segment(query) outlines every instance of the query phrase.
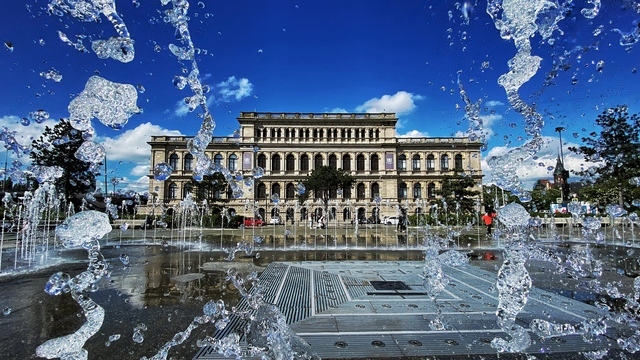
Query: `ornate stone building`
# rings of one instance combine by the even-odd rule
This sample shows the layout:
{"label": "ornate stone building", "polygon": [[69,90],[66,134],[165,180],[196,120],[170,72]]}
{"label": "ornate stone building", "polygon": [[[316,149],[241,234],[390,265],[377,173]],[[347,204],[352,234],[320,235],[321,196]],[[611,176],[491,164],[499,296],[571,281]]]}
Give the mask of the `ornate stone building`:
{"label": "ornate stone building", "polygon": [[[342,221],[351,221],[356,216],[360,218],[369,217],[377,211],[382,216],[394,216],[399,203],[413,212],[423,211],[435,200],[444,175],[464,172],[476,180],[479,189],[482,177],[480,143],[465,138],[443,137],[435,138],[415,137],[396,137],[396,124],[398,119],[394,113],[279,113],[241,112],[237,119],[240,125],[239,137],[215,137],[207,152],[212,161],[249,176],[256,165],[264,168],[264,176],[256,181],[253,189],[245,187],[243,198],[233,200],[230,194],[216,194],[231,201],[225,205],[239,214],[252,215],[246,204],[257,202],[260,214],[268,214],[267,221],[278,213],[286,213],[296,219],[306,219],[308,211],[319,211],[320,205],[312,201],[305,204],[295,204],[296,184],[301,181],[318,166],[327,165],[348,171],[356,180],[353,188],[332,196],[329,217]],[[151,136],[151,169],[159,162],[169,163],[174,170],[169,180],[164,182],[154,180],[153,175],[149,175],[149,192],[169,205],[178,203],[190,190],[186,184],[190,181],[195,160],[186,148],[187,137]],[[280,200],[277,206],[270,200],[273,194],[278,194]]]}

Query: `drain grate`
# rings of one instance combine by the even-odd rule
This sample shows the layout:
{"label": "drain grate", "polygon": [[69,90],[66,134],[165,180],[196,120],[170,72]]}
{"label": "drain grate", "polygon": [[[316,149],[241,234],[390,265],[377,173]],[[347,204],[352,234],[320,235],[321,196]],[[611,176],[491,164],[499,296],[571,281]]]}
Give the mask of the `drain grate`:
{"label": "drain grate", "polygon": [[411,288],[402,281],[370,281],[370,283],[374,288],[376,290],[388,291],[401,290],[411,290]]}

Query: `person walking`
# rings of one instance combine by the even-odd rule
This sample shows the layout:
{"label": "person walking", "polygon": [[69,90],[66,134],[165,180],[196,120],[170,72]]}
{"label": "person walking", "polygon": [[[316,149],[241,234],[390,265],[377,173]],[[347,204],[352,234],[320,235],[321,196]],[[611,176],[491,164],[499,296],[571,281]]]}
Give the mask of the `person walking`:
{"label": "person walking", "polygon": [[495,211],[488,210],[483,216],[482,219],[487,228],[487,235],[491,235],[492,233],[492,228],[494,219],[496,215]]}

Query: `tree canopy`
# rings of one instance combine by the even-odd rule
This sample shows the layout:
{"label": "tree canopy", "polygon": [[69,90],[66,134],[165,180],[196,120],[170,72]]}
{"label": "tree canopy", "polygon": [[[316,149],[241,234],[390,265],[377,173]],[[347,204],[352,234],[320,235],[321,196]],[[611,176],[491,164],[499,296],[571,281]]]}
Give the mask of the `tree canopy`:
{"label": "tree canopy", "polygon": [[228,184],[224,177],[221,173],[217,172],[211,175],[205,175],[201,181],[193,180],[186,184],[186,188],[191,188],[191,192],[197,201],[207,200],[207,204],[226,202],[229,200],[220,196],[226,191]]}
{"label": "tree canopy", "polygon": [[329,199],[333,196],[335,196],[338,190],[343,190],[352,187],[355,179],[345,171],[328,166],[321,166],[321,167],[314,169],[308,177],[302,181],[307,190],[306,196],[299,198],[302,200],[310,195],[311,190],[316,198],[321,199],[326,207]]}
{"label": "tree canopy", "polygon": [[584,145],[577,147],[569,147],[570,151],[584,156],[586,162],[594,164],[589,168],[574,172],[584,178],[598,182],[608,182],[613,179],[617,180],[618,200],[619,205],[624,205],[623,183],[627,183],[632,177],[637,176],[640,170],[640,118],[637,114],[629,115],[626,106],[621,105],[605,110],[602,114],[598,115],[595,124],[603,128],[600,132],[591,132],[588,137],[582,137]]}
{"label": "tree canopy", "polygon": [[472,189],[477,185],[475,180],[469,176],[464,176],[457,173],[453,175],[445,175],[442,180],[442,185],[440,190],[438,193],[442,196],[441,201],[445,201],[450,212],[456,212],[456,208],[462,214],[475,214],[478,210],[476,204],[480,191]]}
{"label": "tree canopy", "polygon": [[82,195],[95,189],[95,185],[96,175],[90,169],[91,164],[80,160],[75,157],[76,152],[83,142],[82,132],[73,128],[68,120],[63,119],[52,128],[46,126],[44,131],[40,137],[32,142],[32,149],[29,155],[33,165],[54,166],[60,166],[63,170],[63,174],[60,178],[56,180],[55,185],[59,193],[64,194],[66,199],[71,199],[77,195]]}

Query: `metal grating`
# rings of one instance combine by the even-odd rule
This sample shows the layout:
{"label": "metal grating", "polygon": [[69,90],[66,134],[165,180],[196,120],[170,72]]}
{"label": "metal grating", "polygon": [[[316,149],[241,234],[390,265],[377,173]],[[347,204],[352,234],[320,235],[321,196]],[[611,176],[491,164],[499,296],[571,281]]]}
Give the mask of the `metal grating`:
{"label": "metal grating", "polygon": [[370,281],[371,285],[373,286],[375,290],[389,291],[404,290],[411,290],[411,288],[401,281]]}
{"label": "metal grating", "polygon": [[320,272],[314,271],[315,297],[316,304],[315,305],[315,313],[321,313],[329,309],[334,309],[344,302],[348,301],[347,295],[345,291],[342,283],[338,275],[325,272]]}

